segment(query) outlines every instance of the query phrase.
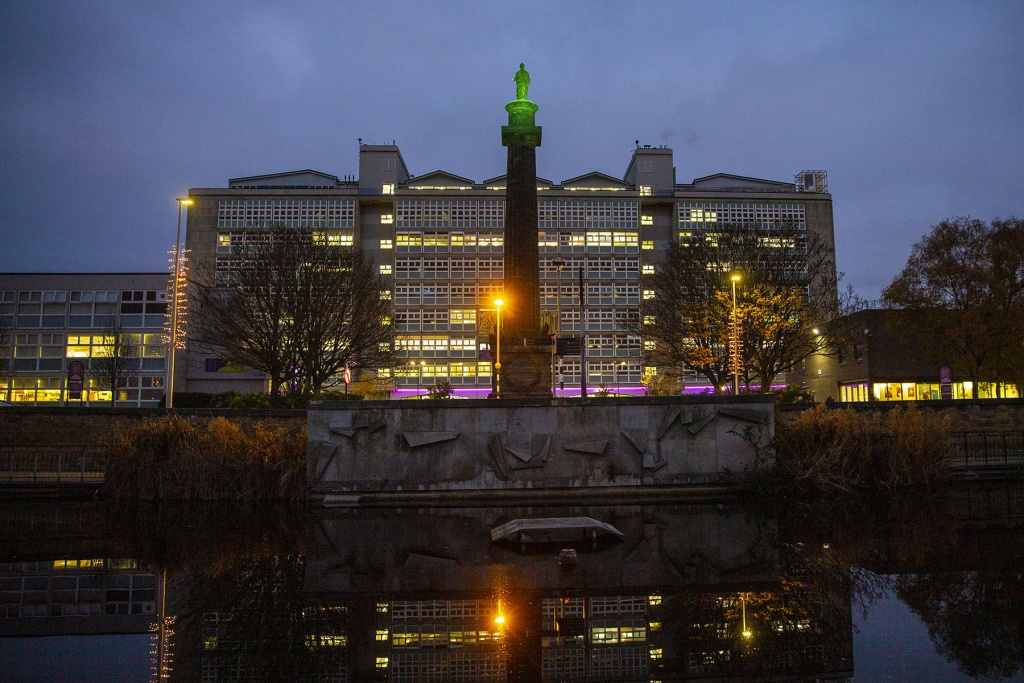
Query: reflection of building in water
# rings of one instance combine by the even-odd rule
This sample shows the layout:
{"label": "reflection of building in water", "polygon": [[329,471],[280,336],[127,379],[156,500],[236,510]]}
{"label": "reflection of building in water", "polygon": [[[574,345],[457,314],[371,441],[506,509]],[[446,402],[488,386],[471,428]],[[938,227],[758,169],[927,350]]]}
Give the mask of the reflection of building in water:
{"label": "reflection of building in water", "polygon": [[852,626],[848,580],[824,572],[798,552],[796,569],[782,577],[772,527],[759,527],[745,516],[714,508],[689,507],[590,513],[624,532],[623,542],[593,553],[578,547],[578,562],[560,567],[558,553],[519,554],[513,549],[490,542],[489,529],[512,518],[496,510],[433,514],[331,513],[310,526],[305,577],[307,603],[342,606],[348,610],[347,650],[340,680],[431,681],[468,680],[573,681],[695,679],[747,676],[845,678],[852,673]]}
{"label": "reflection of building in water", "polygon": [[502,624],[495,622],[499,613],[497,600],[492,599],[397,600],[377,603],[378,627],[374,633],[375,666],[379,673],[386,673],[388,681],[459,680],[488,681],[503,681],[507,679],[506,654],[501,648]]}
{"label": "reflection of building in water", "polygon": [[158,614],[158,577],[155,573],[140,570],[133,559],[59,559],[28,562],[0,563],[0,636],[31,636],[84,634],[148,633]]}

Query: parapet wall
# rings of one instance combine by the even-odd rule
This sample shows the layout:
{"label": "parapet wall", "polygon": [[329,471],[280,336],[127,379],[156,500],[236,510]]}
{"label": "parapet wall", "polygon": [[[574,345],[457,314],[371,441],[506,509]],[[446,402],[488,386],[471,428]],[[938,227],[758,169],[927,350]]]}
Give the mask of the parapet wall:
{"label": "parapet wall", "polygon": [[466,490],[567,489],[718,482],[739,474],[752,462],[756,451],[751,442],[764,444],[775,435],[772,397],[745,396],[741,397],[669,397],[590,400],[584,407],[577,402],[545,399],[484,401],[437,400],[314,404],[308,411],[309,445],[307,461],[308,482],[312,494]]}

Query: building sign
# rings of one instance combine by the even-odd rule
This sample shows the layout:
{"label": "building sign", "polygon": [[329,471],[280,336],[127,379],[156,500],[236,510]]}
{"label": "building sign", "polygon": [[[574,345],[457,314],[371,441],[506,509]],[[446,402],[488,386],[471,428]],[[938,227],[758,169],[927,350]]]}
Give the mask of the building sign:
{"label": "building sign", "polygon": [[556,344],[556,355],[561,356],[580,356],[582,347],[581,340],[579,337],[558,337]]}
{"label": "building sign", "polygon": [[68,367],[68,398],[81,400],[84,383],[84,364],[80,361],[71,361]]}
{"label": "building sign", "polygon": [[953,398],[952,393],[952,372],[950,366],[942,366],[939,371],[940,395],[940,400],[950,400]]}

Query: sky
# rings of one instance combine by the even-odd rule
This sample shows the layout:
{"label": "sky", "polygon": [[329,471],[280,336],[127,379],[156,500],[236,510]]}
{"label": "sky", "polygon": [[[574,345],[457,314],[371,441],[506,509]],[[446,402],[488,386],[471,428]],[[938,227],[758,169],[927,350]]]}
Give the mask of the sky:
{"label": "sky", "polygon": [[126,272],[163,270],[175,237],[177,202],[192,187],[226,187],[229,178],[310,168],[339,176],[357,174],[358,143],[396,142],[414,176],[441,169],[478,181],[505,173],[505,151],[499,139],[507,102],[515,98],[514,72],[525,62],[545,139],[538,155],[538,175],[558,182],[593,170],[622,177],[636,141],[673,148],[678,183],[721,172],[789,182],[804,169],[825,169],[833,199],[838,268],[860,295],[874,300],[904,265],[913,244],[944,218],[967,215],[985,220],[1024,213],[1024,2],[556,2],[269,2],[33,0],[0,5],[0,272]]}

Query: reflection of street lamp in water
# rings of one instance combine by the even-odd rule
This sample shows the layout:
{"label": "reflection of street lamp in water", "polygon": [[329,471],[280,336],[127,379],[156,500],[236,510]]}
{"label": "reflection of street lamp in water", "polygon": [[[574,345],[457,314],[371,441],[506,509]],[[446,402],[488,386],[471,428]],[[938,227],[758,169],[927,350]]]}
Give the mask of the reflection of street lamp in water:
{"label": "reflection of street lamp in water", "polygon": [[501,308],[504,303],[502,299],[496,299],[493,304],[497,307],[496,326],[496,349],[495,376],[495,396],[500,399],[501,368],[500,357],[501,321]]}
{"label": "reflection of street lamp in water", "polygon": [[752,637],[752,632],[748,628],[746,622],[745,597],[741,593],[740,600],[741,598],[742,620],[742,635],[744,638],[748,638]]}

